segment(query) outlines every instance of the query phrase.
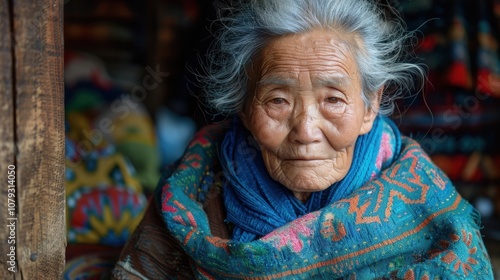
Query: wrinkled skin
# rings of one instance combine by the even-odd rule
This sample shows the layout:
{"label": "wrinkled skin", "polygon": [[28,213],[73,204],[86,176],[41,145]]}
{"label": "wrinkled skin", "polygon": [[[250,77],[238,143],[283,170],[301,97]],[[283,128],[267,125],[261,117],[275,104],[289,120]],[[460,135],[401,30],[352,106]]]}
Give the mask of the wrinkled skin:
{"label": "wrinkled skin", "polygon": [[298,199],[305,202],[312,192],[323,190],[345,177],[351,165],[355,143],[358,136],[371,131],[380,99],[375,97],[372,106],[365,106],[361,94],[362,90],[361,81],[352,50],[358,44],[354,37],[342,33],[322,30],[314,30],[306,33],[290,35],[274,39],[262,50],[249,71],[250,82],[249,87],[251,95],[241,116],[244,124],[260,145],[265,165],[271,177],[290,189]]}

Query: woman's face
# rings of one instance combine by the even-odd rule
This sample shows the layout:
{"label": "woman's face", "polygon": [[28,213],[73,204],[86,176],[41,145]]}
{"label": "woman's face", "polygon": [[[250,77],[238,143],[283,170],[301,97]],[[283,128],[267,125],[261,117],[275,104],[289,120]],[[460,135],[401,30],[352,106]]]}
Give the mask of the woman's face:
{"label": "woman's face", "polygon": [[320,30],[315,30],[301,34],[289,35],[272,40],[260,54],[249,74],[251,96],[241,116],[244,124],[260,145],[264,162],[269,173],[273,178],[288,188],[302,201],[306,201],[310,193],[323,190],[345,177],[351,165],[355,142],[359,135],[370,132],[376,113],[365,106],[361,96],[361,81],[351,48],[356,44],[355,39],[344,34]]}

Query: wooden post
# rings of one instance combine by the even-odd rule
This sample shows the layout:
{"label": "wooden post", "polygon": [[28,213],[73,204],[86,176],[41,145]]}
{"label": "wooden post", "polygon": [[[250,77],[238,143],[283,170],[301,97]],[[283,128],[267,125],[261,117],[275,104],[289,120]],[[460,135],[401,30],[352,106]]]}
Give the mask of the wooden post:
{"label": "wooden post", "polygon": [[1,261],[0,268],[0,279],[60,279],[64,268],[66,239],[65,216],[64,149],[63,74],[63,0],[0,0],[0,32],[11,36],[0,36],[0,71],[2,71],[0,81],[0,128],[7,132],[1,132],[0,157],[0,168],[1,196],[0,217],[3,224],[8,224],[9,212],[5,207],[7,200],[7,171],[9,165],[16,165],[16,207],[17,216],[15,231],[16,273],[9,272],[8,255],[10,248],[6,244],[10,234],[8,226],[0,226]]}
{"label": "wooden post", "polygon": [[13,279],[15,274],[9,273],[8,264],[11,244],[9,244],[9,236],[11,231],[7,228],[7,224],[9,216],[8,213],[8,169],[9,165],[15,164],[14,139],[14,118],[13,89],[12,70],[13,72],[12,55],[12,45],[10,33],[11,31],[9,6],[7,0],[0,0],[0,39],[0,183],[0,219],[1,223],[0,232],[0,279]]}

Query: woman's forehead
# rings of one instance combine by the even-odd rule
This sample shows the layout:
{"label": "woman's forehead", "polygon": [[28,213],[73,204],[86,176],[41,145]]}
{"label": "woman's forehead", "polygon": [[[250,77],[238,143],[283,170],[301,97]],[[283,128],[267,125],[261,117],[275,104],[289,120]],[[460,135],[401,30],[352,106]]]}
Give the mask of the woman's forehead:
{"label": "woman's forehead", "polygon": [[[341,73],[335,72],[330,73],[321,71],[315,71],[308,74],[311,81],[314,86],[328,86],[343,87],[348,85],[352,83],[352,79],[353,78]],[[288,86],[292,87],[300,85],[300,80],[299,73],[295,72],[274,72],[260,78],[257,82],[257,87],[263,87],[271,85],[276,86],[274,85]]]}
{"label": "woman's forehead", "polygon": [[290,71],[294,68],[307,68],[318,71],[328,71],[334,66],[355,68],[354,55],[354,47],[336,33],[321,30],[319,31],[312,31],[300,34],[292,34],[272,39],[262,50],[255,61],[255,66],[259,66],[261,70],[268,71]]}
{"label": "woman's forehead", "polygon": [[283,37],[275,40],[265,48],[254,62],[252,66],[253,80],[258,87],[269,85],[275,85],[296,86],[306,76],[314,85],[323,86],[339,86],[351,84],[354,79],[359,79],[357,65],[350,48],[343,47],[336,43],[330,44],[329,39],[318,35],[306,36],[310,34],[304,34],[298,38],[297,36]]}

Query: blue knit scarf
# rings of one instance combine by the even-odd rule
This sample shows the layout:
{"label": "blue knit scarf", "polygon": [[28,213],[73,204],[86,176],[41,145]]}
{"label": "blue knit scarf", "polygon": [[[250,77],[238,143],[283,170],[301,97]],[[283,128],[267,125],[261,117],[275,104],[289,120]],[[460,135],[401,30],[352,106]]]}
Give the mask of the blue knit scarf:
{"label": "blue knit scarf", "polygon": [[[375,163],[380,147],[384,122],[394,125],[391,121],[379,116],[375,120],[370,132],[359,137],[356,141],[351,168],[345,177],[328,188],[322,191],[312,193],[307,202],[303,203],[294,196],[292,192],[270,177],[264,164],[259,147],[251,135],[238,118],[234,119],[231,128],[225,136],[220,152],[221,162],[226,180],[226,184],[224,188],[224,201],[227,212],[226,220],[234,225],[232,240],[247,242],[263,236],[278,228],[308,213],[318,210],[331,203],[347,196],[370,180],[371,176],[378,171]],[[395,135],[396,141],[400,143],[399,134]]]}

